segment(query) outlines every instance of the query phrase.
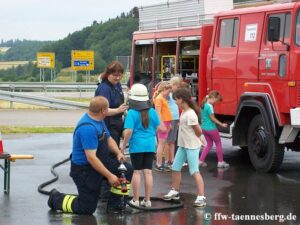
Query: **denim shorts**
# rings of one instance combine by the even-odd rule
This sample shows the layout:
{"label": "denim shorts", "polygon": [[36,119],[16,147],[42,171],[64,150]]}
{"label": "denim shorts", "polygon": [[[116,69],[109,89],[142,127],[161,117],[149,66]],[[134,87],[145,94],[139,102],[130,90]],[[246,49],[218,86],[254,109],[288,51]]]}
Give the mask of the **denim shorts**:
{"label": "denim shorts", "polygon": [[197,172],[199,172],[199,156],[200,148],[198,149],[190,149],[182,147],[178,147],[172,167],[172,170],[180,172],[184,163],[187,161],[190,175],[192,175]]}

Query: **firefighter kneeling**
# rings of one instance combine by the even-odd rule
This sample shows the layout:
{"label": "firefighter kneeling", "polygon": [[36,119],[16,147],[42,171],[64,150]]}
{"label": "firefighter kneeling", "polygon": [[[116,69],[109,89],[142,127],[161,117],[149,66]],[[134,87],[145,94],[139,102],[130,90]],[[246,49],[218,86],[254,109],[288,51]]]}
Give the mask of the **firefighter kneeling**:
{"label": "firefighter kneeling", "polygon": [[[107,206],[107,210],[123,210],[125,207],[130,188],[126,182],[126,191],[118,186],[125,180],[131,181],[133,170],[131,165],[125,162],[127,170],[120,173],[118,169],[120,164],[125,158],[110,134],[103,120],[107,116],[109,104],[105,97],[96,96],[91,100],[88,113],[84,114],[76,126],[73,136],[73,144],[70,175],[77,187],[78,195],[63,194],[54,189],[50,193],[48,204],[51,209],[56,210],[60,210],[64,212],[80,214],[91,214],[95,212],[97,205],[103,179],[107,179],[112,188],[108,199]],[[120,180],[118,177],[119,173],[124,178]],[[114,157],[111,156],[113,152]]]}

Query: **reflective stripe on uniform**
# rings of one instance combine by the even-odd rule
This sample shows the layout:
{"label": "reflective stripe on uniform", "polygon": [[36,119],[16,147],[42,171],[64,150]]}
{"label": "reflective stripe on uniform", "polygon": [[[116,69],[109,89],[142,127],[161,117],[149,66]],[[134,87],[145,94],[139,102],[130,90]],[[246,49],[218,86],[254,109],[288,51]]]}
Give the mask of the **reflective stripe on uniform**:
{"label": "reflective stripe on uniform", "polygon": [[69,200],[68,201],[67,206],[68,212],[73,213],[72,206],[73,200],[77,197],[75,196],[71,196]]}
{"label": "reflective stripe on uniform", "polygon": [[73,213],[72,206],[71,208],[73,200],[77,197],[76,196],[70,195],[66,195],[63,200],[62,207],[62,209],[64,212],[68,212]]}

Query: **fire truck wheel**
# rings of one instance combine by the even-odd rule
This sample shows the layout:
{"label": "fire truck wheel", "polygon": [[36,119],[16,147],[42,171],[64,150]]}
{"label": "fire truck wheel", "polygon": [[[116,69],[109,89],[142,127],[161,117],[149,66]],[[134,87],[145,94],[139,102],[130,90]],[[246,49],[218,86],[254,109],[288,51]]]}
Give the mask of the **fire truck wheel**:
{"label": "fire truck wheel", "polygon": [[278,140],[272,135],[269,124],[263,120],[262,115],[258,114],[252,120],[249,128],[248,137],[248,151],[251,162],[255,169],[259,171],[268,172],[272,172],[278,169],[281,165],[284,155],[284,146],[278,144]]}

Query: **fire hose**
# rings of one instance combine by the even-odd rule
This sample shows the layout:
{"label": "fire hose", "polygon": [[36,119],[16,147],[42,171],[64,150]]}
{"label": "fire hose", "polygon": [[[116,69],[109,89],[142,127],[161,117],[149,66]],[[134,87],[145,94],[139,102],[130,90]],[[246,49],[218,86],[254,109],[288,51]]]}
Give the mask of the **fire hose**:
{"label": "fire hose", "polygon": [[[150,200],[154,202],[162,202],[164,205],[167,204],[167,206],[159,207],[148,207],[136,206],[129,203],[131,202],[127,202],[128,205],[133,208],[145,211],[156,211],[169,210],[173,210],[178,209],[183,207],[183,202],[176,200],[166,201],[159,197],[151,197]],[[51,172],[54,176],[54,178],[39,185],[38,188],[38,192],[42,194],[49,195],[50,195],[50,191],[46,191],[42,189],[45,189],[43,188],[55,182],[59,179],[59,175],[58,174],[55,170],[55,168],[69,161],[70,161],[70,157],[67,158],[55,164],[51,167]],[[127,184],[128,182],[125,175],[127,169],[123,163],[124,162],[121,162],[119,168],[118,166],[118,170],[120,174],[119,179],[121,187],[121,192],[123,193],[127,192]],[[144,197],[140,197],[141,200]]]}

